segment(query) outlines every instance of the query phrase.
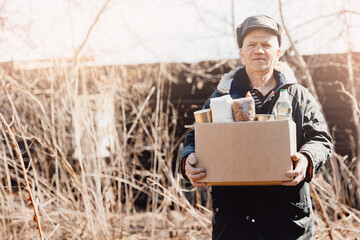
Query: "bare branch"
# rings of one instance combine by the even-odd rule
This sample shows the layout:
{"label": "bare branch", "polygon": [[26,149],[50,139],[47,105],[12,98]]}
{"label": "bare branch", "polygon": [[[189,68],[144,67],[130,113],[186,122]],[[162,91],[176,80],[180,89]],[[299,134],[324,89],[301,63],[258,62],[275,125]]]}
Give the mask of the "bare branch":
{"label": "bare branch", "polygon": [[[341,89],[342,90],[338,90],[338,92],[343,93],[351,99],[355,107],[357,114],[359,114],[360,116],[360,111],[359,107],[357,103],[357,99],[348,91],[346,90],[344,85],[343,83],[339,81],[335,81],[334,84],[336,84],[340,85]],[[331,82],[330,85],[333,85]]]}
{"label": "bare branch", "polygon": [[95,19],[89,29],[85,37],[85,38],[82,43],[78,48],[75,53],[75,57],[77,60],[79,56],[81,51],[85,45],[88,40],[90,34],[94,27],[97,23],[100,17],[106,8],[108,4],[109,4],[111,0],[106,0],[106,1],[101,9],[97,15]]}
{"label": "bare branch", "polygon": [[236,37],[235,30],[235,21],[234,6],[234,0],[232,0],[231,3],[231,7],[232,21],[232,25],[234,37]]}
{"label": "bare branch", "polygon": [[[343,15],[343,19],[345,28],[347,44],[347,59],[348,79],[349,81],[351,94],[346,94],[351,96],[352,102],[351,108],[352,110],[352,116],[357,136],[360,137],[360,122],[358,114],[359,114],[359,108],[357,104],[357,99],[355,87],[355,82],[353,66],[353,55],[352,57],[353,52],[351,40],[351,28],[347,13]],[[358,139],[356,144],[357,152],[357,157],[355,161],[355,173],[359,180],[360,178],[360,139]],[[358,209],[360,209],[360,187],[356,187],[354,196],[355,198],[355,204]],[[344,1],[343,8],[345,12],[347,2]],[[346,93],[345,89],[342,84],[343,91]]]}
{"label": "bare branch", "polygon": [[[295,26],[293,29],[297,29],[307,25],[311,23],[312,24],[316,21],[326,18],[327,18],[335,16],[337,17],[342,14],[341,10],[340,12],[337,12],[326,15],[319,16],[308,20]],[[291,31],[292,31],[292,29],[288,30]]]}
{"label": "bare branch", "polygon": [[329,217],[325,209],[324,205],[321,200],[313,184],[310,184],[311,191],[313,192],[315,200],[319,205],[320,209],[320,213],[321,212],[324,219],[324,221],[329,229],[329,231],[330,239],[332,240],[334,239],[333,234],[332,228],[331,226]]}
{"label": "bare branch", "polygon": [[6,0],[4,0],[1,5],[0,8],[0,12],[2,12],[2,10],[3,10],[6,3]]}
{"label": "bare branch", "polygon": [[[305,81],[308,88],[311,93],[317,101],[319,103],[319,99],[315,88],[313,82],[312,77],[309,70],[307,65],[303,58],[296,49],[295,44],[286,26],[283,14],[282,1],[278,0],[279,6],[280,15],[283,27],[289,40],[290,44],[290,48],[294,51],[295,55],[295,57],[298,61],[299,63],[298,67],[299,67],[301,71],[306,77]],[[319,107],[322,112],[322,108],[320,104]]]}

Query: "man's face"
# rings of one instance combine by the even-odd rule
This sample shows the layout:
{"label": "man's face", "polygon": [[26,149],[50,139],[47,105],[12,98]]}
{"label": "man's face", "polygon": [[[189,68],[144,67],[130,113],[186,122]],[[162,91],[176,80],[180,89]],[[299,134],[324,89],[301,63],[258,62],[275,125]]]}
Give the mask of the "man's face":
{"label": "man's face", "polygon": [[250,71],[254,73],[262,73],[272,71],[275,64],[280,56],[281,52],[278,42],[277,37],[273,34],[263,29],[257,29],[259,30],[254,30],[247,34],[243,42],[243,46],[240,50],[240,56],[242,61],[246,66],[247,71]]}

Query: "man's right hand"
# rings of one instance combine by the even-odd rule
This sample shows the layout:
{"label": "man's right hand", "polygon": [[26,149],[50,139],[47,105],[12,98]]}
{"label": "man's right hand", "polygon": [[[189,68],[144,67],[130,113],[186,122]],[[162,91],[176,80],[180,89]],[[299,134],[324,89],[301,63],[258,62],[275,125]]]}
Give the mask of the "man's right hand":
{"label": "man's right hand", "polygon": [[206,183],[201,182],[197,182],[202,179],[206,176],[206,170],[203,168],[196,168],[195,165],[197,164],[197,160],[194,153],[192,153],[186,158],[185,169],[185,173],[188,178],[193,186],[196,187],[202,187],[206,186]]}

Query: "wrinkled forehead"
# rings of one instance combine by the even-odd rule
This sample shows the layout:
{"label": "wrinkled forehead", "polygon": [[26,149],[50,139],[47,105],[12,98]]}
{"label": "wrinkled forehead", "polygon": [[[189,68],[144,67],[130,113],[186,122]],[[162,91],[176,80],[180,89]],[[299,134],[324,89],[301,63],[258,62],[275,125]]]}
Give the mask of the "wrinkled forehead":
{"label": "wrinkled forehead", "polygon": [[274,41],[274,42],[278,43],[277,38],[277,36],[272,32],[266,29],[254,29],[246,35],[244,39],[244,43],[252,41],[272,42]]}

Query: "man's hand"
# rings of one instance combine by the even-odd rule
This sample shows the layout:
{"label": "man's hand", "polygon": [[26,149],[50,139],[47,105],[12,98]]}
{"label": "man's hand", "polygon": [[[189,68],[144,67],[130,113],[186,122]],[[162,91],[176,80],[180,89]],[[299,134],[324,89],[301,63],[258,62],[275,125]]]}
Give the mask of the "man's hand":
{"label": "man's hand", "polygon": [[203,168],[196,168],[195,165],[197,164],[197,160],[194,153],[192,153],[186,158],[185,169],[185,173],[188,178],[193,186],[196,187],[202,187],[206,186],[206,183],[202,183],[196,182],[202,179],[206,176],[206,170]]}
{"label": "man's hand", "polygon": [[306,156],[298,152],[291,156],[292,161],[296,162],[295,163],[295,169],[287,172],[286,175],[286,176],[290,177],[294,177],[295,178],[291,181],[283,182],[282,185],[287,186],[295,186],[299,184],[306,176],[306,173],[309,162]]}

